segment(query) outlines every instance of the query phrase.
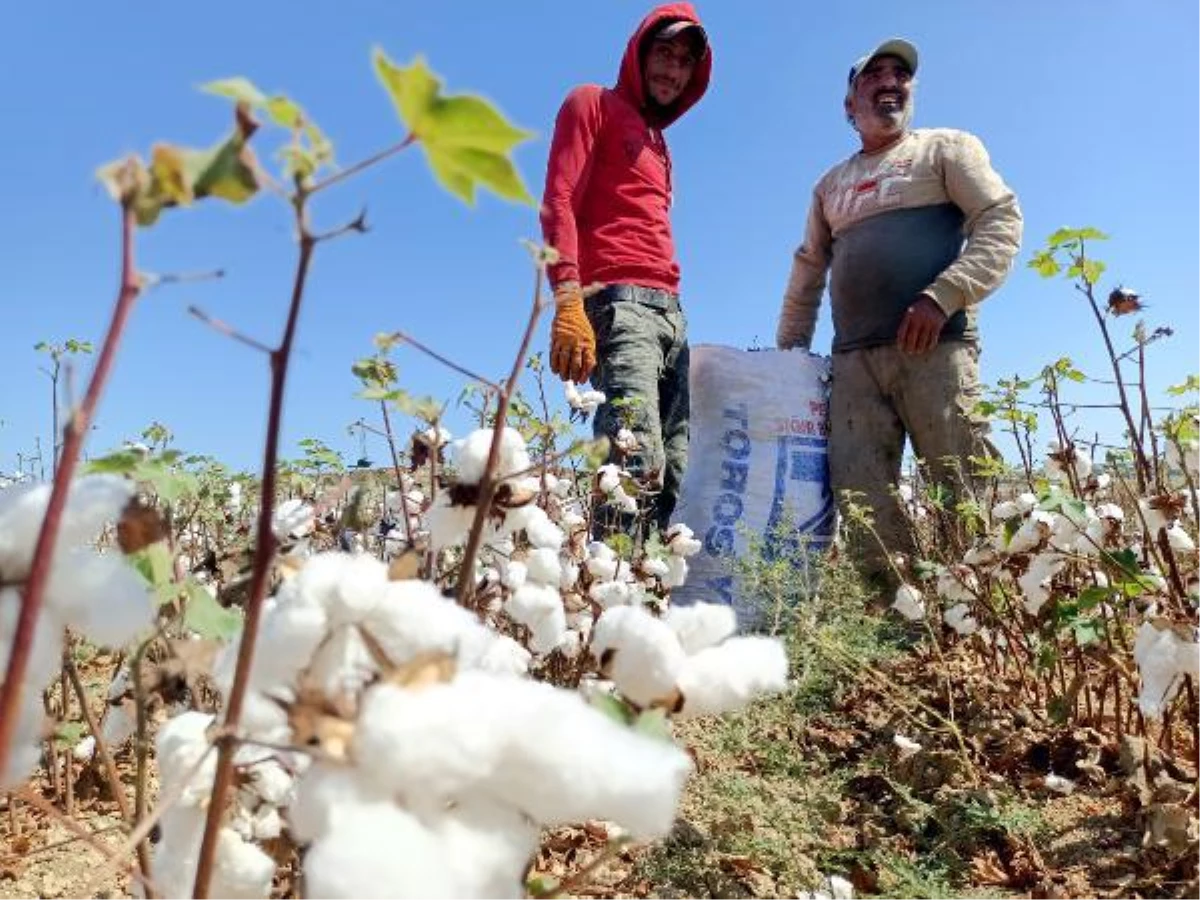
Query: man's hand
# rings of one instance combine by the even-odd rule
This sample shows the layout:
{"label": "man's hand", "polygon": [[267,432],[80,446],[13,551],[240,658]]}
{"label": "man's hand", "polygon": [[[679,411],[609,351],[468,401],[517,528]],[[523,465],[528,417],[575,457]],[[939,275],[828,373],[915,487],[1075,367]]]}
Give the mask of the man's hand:
{"label": "man's hand", "polygon": [[564,380],[579,384],[587,381],[595,365],[595,334],[584,309],[581,288],[577,282],[565,282],[555,289],[556,308],[551,330],[550,364],[552,372]]}
{"label": "man's hand", "polygon": [[897,344],[901,352],[920,355],[927,353],[935,348],[939,341],[941,331],[948,317],[931,297],[921,293],[907,309],[903,317],[897,338]]}

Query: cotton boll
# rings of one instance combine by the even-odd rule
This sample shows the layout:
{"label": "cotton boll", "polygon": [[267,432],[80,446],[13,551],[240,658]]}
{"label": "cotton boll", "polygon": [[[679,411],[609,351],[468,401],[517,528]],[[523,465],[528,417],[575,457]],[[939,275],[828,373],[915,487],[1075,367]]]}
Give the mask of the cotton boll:
{"label": "cotton boll", "polygon": [[562,530],[550,520],[545,511],[535,505],[531,504],[523,508],[530,511],[525,514],[524,530],[529,541],[535,548],[548,548],[557,551],[566,539]]}
{"label": "cotton boll", "polygon": [[604,581],[593,583],[588,591],[588,597],[606,609],[627,605],[631,602],[633,593],[632,587],[628,582],[620,581]]}
{"label": "cotton boll", "polygon": [[[276,807],[286,805],[292,795],[294,782],[292,775],[284,769],[278,760],[271,758],[256,763],[243,769],[243,773],[248,780],[246,788],[266,803]],[[255,751],[261,756],[262,749],[251,747]]]}
{"label": "cotton boll", "polygon": [[[489,429],[479,429],[467,436],[456,448],[455,459],[459,484],[477,485],[483,477],[493,439],[493,431]],[[525,447],[525,442],[518,431],[510,427],[505,427],[501,434],[496,473],[501,478],[531,469],[532,464]]]}
{"label": "cotton boll", "polygon": [[530,639],[530,649],[537,654],[546,654],[557,648],[565,637],[567,631],[565,619],[565,614],[561,603],[551,608],[541,617],[529,624],[531,634]]}
{"label": "cotton boll", "polygon": [[325,555],[338,559],[338,575],[335,588],[331,593],[327,605],[330,627],[362,622],[378,603],[388,582],[387,569],[385,564],[371,556],[365,555],[350,556],[330,553]]}
{"label": "cotton boll", "polygon": [[509,560],[503,564],[503,570],[501,583],[509,590],[515,590],[525,583],[528,576],[528,569],[525,563],[517,560]]}
{"label": "cotton boll", "polygon": [[213,896],[236,898],[269,898],[275,867],[274,860],[254,844],[246,841],[232,829],[223,828],[219,833],[212,881],[210,887]]}
{"label": "cotton boll", "polygon": [[280,504],[273,512],[272,529],[276,538],[281,541],[303,537],[312,532],[315,526],[314,511],[313,507],[296,498],[291,498]]}
{"label": "cotton boll", "polygon": [[562,572],[557,549],[543,547],[532,550],[527,560],[528,574],[530,579],[544,585],[557,585],[561,578]]}
{"label": "cotton boll", "polygon": [[383,598],[362,624],[381,646],[392,664],[400,665],[425,652],[436,651],[455,654],[460,660],[481,652],[492,633],[472,613],[441,596],[433,583],[416,580],[407,580],[388,583]]}
{"label": "cotton boll", "polygon": [[602,582],[609,582],[616,579],[621,564],[620,559],[600,557],[589,557],[585,563],[586,569],[593,578]]}
{"label": "cotton boll", "polygon": [[476,659],[471,661],[471,667],[495,674],[521,676],[527,673],[532,656],[530,652],[516,641],[505,635],[495,635],[495,639],[490,641],[485,652]]}
{"label": "cotton boll", "polygon": [[209,796],[216,766],[216,752],[210,752],[211,744],[205,732],[215,719],[212,715],[192,711],[188,711],[167,720],[160,728],[156,740],[158,766],[163,790],[173,790],[176,785],[186,785],[180,796],[180,802],[185,805],[198,805]]}
{"label": "cotton boll", "polygon": [[278,809],[274,807],[264,806],[254,814],[251,821],[252,829],[251,839],[258,841],[272,840],[280,837],[283,831],[283,822]]}
{"label": "cotton boll", "polygon": [[[51,610],[44,610],[36,621],[31,648],[25,674],[25,688],[27,693],[40,692],[52,679],[61,666],[62,656],[63,624]],[[21,595],[17,587],[2,587],[0,591],[0,683],[7,670],[12,646],[20,613]]]}
{"label": "cotton boll", "polygon": [[285,811],[288,830],[294,840],[302,844],[311,842],[342,824],[345,818],[352,816],[365,804],[377,801],[378,788],[365,780],[359,769],[326,762],[316,762],[295,781],[294,798]]}
{"label": "cotton boll", "polygon": [[610,464],[601,465],[597,470],[595,475],[596,481],[596,486],[601,493],[605,495],[610,495],[620,487],[621,468],[615,464]]}
{"label": "cotton boll", "polygon": [[964,555],[963,562],[968,565],[977,566],[984,566],[989,565],[997,560],[998,557],[995,548],[985,544],[970,548]]}
{"label": "cotton boll", "polygon": [[1022,514],[1028,513],[1034,510],[1038,503],[1038,499],[1035,493],[1029,492],[1022,492],[1016,499],[1019,509]]}
{"label": "cotton boll", "polygon": [[925,603],[921,591],[914,586],[902,583],[897,590],[891,608],[909,621],[919,621],[925,618]]}
{"label": "cotton boll", "polygon": [[1168,540],[1172,550],[1182,553],[1194,553],[1196,550],[1196,544],[1194,540],[1180,524],[1177,522],[1166,530]]}
{"label": "cotton boll", "polygon": [[1006,521],[1021,514],[1022,512],[1020,504],[1014,500],[1000,502],[993,507],[991,513],[993,519],[1001,521]]}
{"label": "cotton boll", "polygon": [[46,718],[36,693],[18,710],[16,726],[11,740],[9,757],[5,768],[0,773],[0,789],[6,790],[18,787],[26,783],[38,764],[43,752],[42,734],[44,725],[48,725]]}
{"label": "cotton boll", "polygon": [[606,609],[596,623],[592,638],[591,652],[606,665],[606,671],[623,695],[641,707],[672,694],[682,670],[686,656],[677,636],[667,623],[652,616],[640,607],[622,606]]}
{"label": "cotton boll", "polygon": [[199,849],[206,821],[206,811],[197,804],[176,804],[167,808],[159,820],[160,839],[153,853],[153,864],[154,883],[162,897],[186,897],[191,895],[197,866]]}
{"label": "cotton boll", "polygon": [[734,637],[687,658],[677,683],[684,702],[678,714],[680,718],[723,713],[740,709],[759,696],[784,690],[786,686],[788,662],[783,643],[777,639],[761,637]]}
{"label": "cotton boll", "polygon": [[694,555],[702,549],[702,542],[694,537],[692,530],[681,522],[668,528],[665,538],[668,548],[672,554],[682,557],[689,557]]}
{"label": "cotton boll", "polygon": [[1159,719],[1181,687],[1184,675],[1190,675],[1195,679],[1200,673],[1200,663],[1195,630],[1180,626],[1174,627],[1164,620],[1144,621],[1137,634],[1133,652],[1141,677],[1141,690],[1138,701],[1141,712],[1148,718]]}
{"label": "cotton boll", "polygon": [[1081,535],[1085,533],[1089,523],[1098,520],[1094,510],[1088,505],[1083,515],[1078,521],[1065,514],[1058,516],[1050,536],[1049,547],[1062,552],[1069,552],[1075,548]]}
{"label": "cotton boll", "polygon": [[941,572],[937,581],[937,592],[940,597],[951,603],[970,602],[978,590],[978,582],[973,571],[967,565],[952,565]]}
{"label": "cotton boll", "polygon": [[[306,602],[273,603],[264,614],[251,672],[250,687],[254,690],[269,691],[294,681],[297,674],[307,665],[312,654],[327,634],[327,617],[323,607]],[[218,690],[227,695],[232,686],[241,638],[236,642],[225,644],[219,650],[213,664],[213,678]]]}
{"label": "cotton boll", "polygon": [[112,554],[99,555],[89,550],[69,550],[52,569],[45,596],[46,605],[57,611],[62,621],[83,633],[94,644],[105,647],[120,648],[131,642],[140,632],[151,627],[156,611],[156,604],[146,581],[122,559]]}
{"label": "cotton boll", "polygon": [[1142,498],[1138,500],[1138,505],[1144,519],[1146,526],[1152,537],[1156,537],[1160,530],[1169,527],[1170,522],[1163,510],[1152,505],[1150,499]]}
{"label": "cotton boll", "polygon": [[690,655],[720,643],[734,633],[737,624],[735,612],[732,607],[723,604],[698,603],[688,606],[672,606],[663,617],[666,623],[676,635],[685,653]]}
{"label": "cotton boll", "polygon": [[961,636],[968,636],[975,633],[979,628],[977,620],[971,615],[969,606],[964,603],[960,603],[944,611],[943,618],[944,623]]}
{"label": "cotton boll", "polygon": [[638,566],[638,570],[640,574],[653,579],[661,579],[667,576],[669,572],[668,566],[665,560],[649,557],[642,559]]}
{"label": "cotton boll", "polygon": [[668,560],[667,566],[668,570],[666,575],[662,580],[662,585],[670,590],[681,586],[686,582],[689,570],[687,560],[684,555],[673,555]]}
{"label": "cotton boll", "polygon": [[523,874],[537,850],[539,831],[514,809],[479,799],[472,799],[459,804],[430,823],[432,831],[440,837],[450,859],[468,861],[456,867],[459,884],[457,895],[461,897],[522,897],[525,893]]}
{"label": "cotton boll", "polygon": [[1056,518],[1054,514],[1039,510],[1034,510],[1015,532],[1005,548],[1009,553],[1027,553],[1038,547],[1048,539],[1053,530]]}
{"label": "cotton boll", "polygon": [[557,588],[546,584],[540,584],[530,581],[518,588],[505,603],[505,610],[515,622],[532,627],[534,623],[546,616],[554,608],[562,609],[562,600]]}
{"label": "cotton boll", "polygon": [[443,492],[438,495],[427,514],[427,522],[432,548],[439,549],[465,543],[473,523],[476,512],[476,506],[453,506],[448,493]]}
{"label": "cotton boll", "polygon": [[569,591],[575,589],[579,580],[580,570],[579,564],[570,560],[560,560],[561,570],[558,587],[559,586],[560,591]]}

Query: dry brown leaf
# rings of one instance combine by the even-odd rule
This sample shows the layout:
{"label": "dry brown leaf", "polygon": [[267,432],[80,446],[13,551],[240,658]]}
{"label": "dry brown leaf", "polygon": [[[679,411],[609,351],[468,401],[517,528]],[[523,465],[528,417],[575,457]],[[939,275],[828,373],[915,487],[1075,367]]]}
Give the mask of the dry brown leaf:
{"label": "dry brown leaf", "polygon": [[997,855],[994,850],[988,850],[976,856],[971,861],[971,866],[974,882],[981,884],[1001,886],[1006,885],[1011,881],[1010,876],[1001,864]]}
{"label": "dry brown leaf", "polygon": [[419,551],[409,548],[389,562],[387,577],[389,581],[397,581],[410,580],[419,577],[422,555]]}
{"label": "dry brown leaf", "polygon": [[132,554],[152,544],[164,539],[168,536],[168,530],[162,517],[155,508],[142,502],[139,498],[135,497],[125,506],[117,523],[117,542],[124,554]]}

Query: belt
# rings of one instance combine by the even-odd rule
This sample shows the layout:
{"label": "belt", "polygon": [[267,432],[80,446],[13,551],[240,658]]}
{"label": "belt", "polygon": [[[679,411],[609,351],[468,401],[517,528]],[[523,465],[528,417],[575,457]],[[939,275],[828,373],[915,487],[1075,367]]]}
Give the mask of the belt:
{"label": "belt", "polygon": [[681,306],[678,294],[669,291],[632,285],[611,285],[598,292],[590,299],[594,302],[634,302],[661,311],[676,312],[680,310]]}

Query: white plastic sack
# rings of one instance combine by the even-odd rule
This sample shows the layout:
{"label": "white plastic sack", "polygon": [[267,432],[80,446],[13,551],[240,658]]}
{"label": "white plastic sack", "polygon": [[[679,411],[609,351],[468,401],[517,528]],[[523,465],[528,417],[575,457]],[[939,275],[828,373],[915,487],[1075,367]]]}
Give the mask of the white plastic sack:
{"label": "white plastic sack", "polygon": [[733,605],[743,626],[752,627],[762,616],[740,589],[729,564],[746,553],[751,533],[764,539],[767,558],[789,550],[774,535],[776,524],[785,518],[796,526],[784,541],[817,553],[827,549],[834,527],[834,503],[829,484],[827,446],[830,359],[802,350],[746,350],[711,344],[696,344],[691,347],[690,382],[691,405],[689,459],[673,521],[686,523],[702,543],[702,550],[690,559],[687,582],[672,592],[672,603],[717,602]]}

